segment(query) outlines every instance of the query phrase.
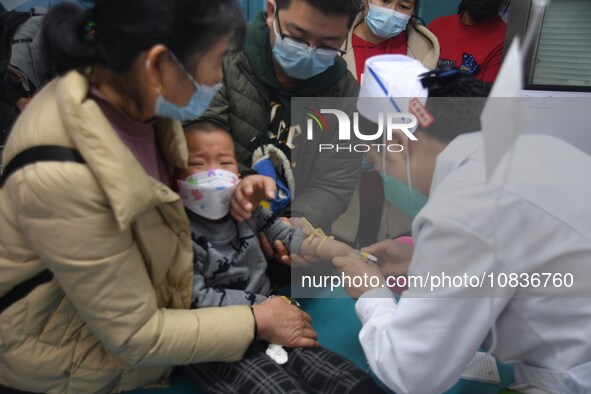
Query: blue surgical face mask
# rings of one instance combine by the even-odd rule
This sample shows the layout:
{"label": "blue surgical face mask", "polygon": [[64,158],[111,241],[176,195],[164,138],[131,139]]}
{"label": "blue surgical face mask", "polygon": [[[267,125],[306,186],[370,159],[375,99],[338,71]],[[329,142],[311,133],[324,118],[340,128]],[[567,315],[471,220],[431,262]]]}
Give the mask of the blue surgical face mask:
{"label": "blue surgical face mask", "polygon": [[189,102],[186,106],[180,107],[165,99],[161,93],[157,98],[155,112],[156,116],[162,117],[183,122],[200,118],[203,113],[208,109],[213,98],[218,92],[222,85],[221,83],[211,86],[199,84],[195,79],[184,67],[178,60],[174,54],[170,53],[171,56],[181,70],[185,73],[196,89]]}
{"label": "blue surgical face mask", "polygon": [[366,17],[366,22],[372,33],[378,37],[386,39],[399,35],[401,32],[405,31],[408,23],[412,15],[410,15],[398,12],[391,9],[379,6],[369,3],[369,11]]}
{"label": "blue surgical face mask", "polygon": [[410,172],[410,153],[407,157],[406,169],[407,173],[407,184],[401,182],[386,172],[386,163],[384,157],[383,164],[383,169],[380,174],[383,181],[384,194],[387,201],[412,217],[415,217],[428,201],[428,197],[412,187],[412,182]]}
{"label": "blue surgical face mask", "polygon": [[282,37],[277,30],[277,21],[275,18],[273,25],[276,39],[273,50],[276,59],[283,70],[289,77],[304,80],[309,79],[325,71],[334,64],[339,51],[312,47],[304,43],[296,41],[288,37]]}

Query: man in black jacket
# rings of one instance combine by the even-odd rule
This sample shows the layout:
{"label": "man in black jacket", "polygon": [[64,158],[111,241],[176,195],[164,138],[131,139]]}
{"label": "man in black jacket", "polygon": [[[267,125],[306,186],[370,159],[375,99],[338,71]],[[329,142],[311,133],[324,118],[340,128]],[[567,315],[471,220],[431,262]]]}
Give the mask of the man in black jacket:
{"label": "man in black jacket", "polygon": [[279,156],[287,158],[277,169],[279,179],[290,186],[294,177],[298,196],[291,201],[291,208],[279,213],[284,216],[304,216],[315,226],[327,230],[347,206],[349,198],[354,188],[361,161],[360,154],[343,152],[335,153],[318,151],[318,143],[338,144],[338,133],[333,129],[323,134],[321,142],[306,142],[305,123],[292,124],[291,101],[293,97],[358,97],[359,86],[338,53],[361,6],[360,0],[267,0],[268,12],[262,12],[249,24],[243,51],[227,56],[224,62],[224,85],[202,118],[217,123],[230,130],[233,136],[241,172],[252,172],[253,154],[260,147],[259,156],[271,151],[280,151]]}

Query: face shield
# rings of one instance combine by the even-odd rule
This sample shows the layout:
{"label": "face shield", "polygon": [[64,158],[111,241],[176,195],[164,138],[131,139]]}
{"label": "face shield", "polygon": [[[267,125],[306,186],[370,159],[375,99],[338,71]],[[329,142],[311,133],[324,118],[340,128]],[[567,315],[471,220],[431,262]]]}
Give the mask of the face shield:
{"label": "face shield", "polygon": [[[383,55],[370,58],[366,63],[363,80],[357,105],[359,114],[374,123],[383,123],[387,119],[387,129],[383,136],[383,145],[388,147],[392,134],[393,124],[398,124],[397,129],[403,132],[410,141],[416,141],[414,134],[418,127],[418,121],[416,115],[412,114],[414,107],[421,107],[425,105],[428,92],[420,82],[419,76],[429,71],[419,61],[402,55]],[[382,167],[381,176],[383,181],[385,197],[390,203],[396,206],[411,216],[415,216],[427,202],[427,196],[415,189],[412,185],[410,150],[406,152],[406,183],[387,172],[387,165],[386,154],[400,154],[382,149]],[[396,123],[391,120],[396,118]]]}

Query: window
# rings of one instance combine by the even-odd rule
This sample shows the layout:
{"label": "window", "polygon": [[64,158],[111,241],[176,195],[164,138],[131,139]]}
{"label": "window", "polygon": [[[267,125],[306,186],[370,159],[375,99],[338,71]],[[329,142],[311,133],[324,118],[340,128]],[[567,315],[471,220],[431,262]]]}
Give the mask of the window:
{"label": "window", "polygon": [[530,84],[536,86],[550,86],[591,88],[591,0],[553,0],[546,9],[543,20],[533,63]]}

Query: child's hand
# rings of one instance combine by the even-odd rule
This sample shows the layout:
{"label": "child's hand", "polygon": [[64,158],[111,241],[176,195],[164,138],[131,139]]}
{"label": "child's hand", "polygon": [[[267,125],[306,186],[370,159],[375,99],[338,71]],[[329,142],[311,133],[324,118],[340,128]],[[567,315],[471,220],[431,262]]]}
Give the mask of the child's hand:
{"label": "child's hand", "polygon": [[330,261],[336,257],[344,257],[348,256],[355,257],[359,257],[359,253],[349,246],[344,243],[335,240],[332,236],[328,236],[320,229],[315,228],[304,218],[291,218],[290,220],[293,226],[299,227],[306,238],[302,244],[301,256],[296,256],[292,255],[292,260],[296,261],[297,265],[308,265],[320,261]]}
{"label": "child's hand", "polygon": [[238,221],[243,221],[248,219],[252,216],[252,212],[257,208],[262,200],[267,199],[271,199],[275,197],[276,190],[276,186],[275,182],[272,178],[260,175],[252,175],[245,178],[239,183],[232,200],[231,205],[231,212],[233,217]]}
{"label": "child's hand", "polygon": [[[290,254],[288,249],[281,241],[276,240],[272,246],[264,233],[259,233],[259,239],[263,252],[267,258],[275,257],[280,263],[290,266],[307,266],[320,260],[316,255],[306,255]],[[305,236],[306,232],[305,230],[307,227],[303,225],[302,219],[294,218],[289,219],[285,217],[280,217],[279,220],[286,224],[301,228]],[[304,249],[310,250],[314,249],[310,247],[305,248]],[[310,231],[307,235],[311,235]],[[304,243],[308,242],[309,241],[304,241]]]}
{"label": "child's hand", "polygon": [[315,228],[310,225],[308,221],[303,218],[299,217],[293,217],[289,219],[290,224],[294,227],[297,227],[301,229],[304,236],[308,237],[314,232]]}
{"label": "child's hand", "polygon": [[330,238],[325,241],[323,245],[319,245],[318,239],[314,239],[312,245],[315,245],[315,252],[321,259],[326,261],[330,261],[336,257],[341,257],[360,258],[359,252],[348,245],[342,242]]}

